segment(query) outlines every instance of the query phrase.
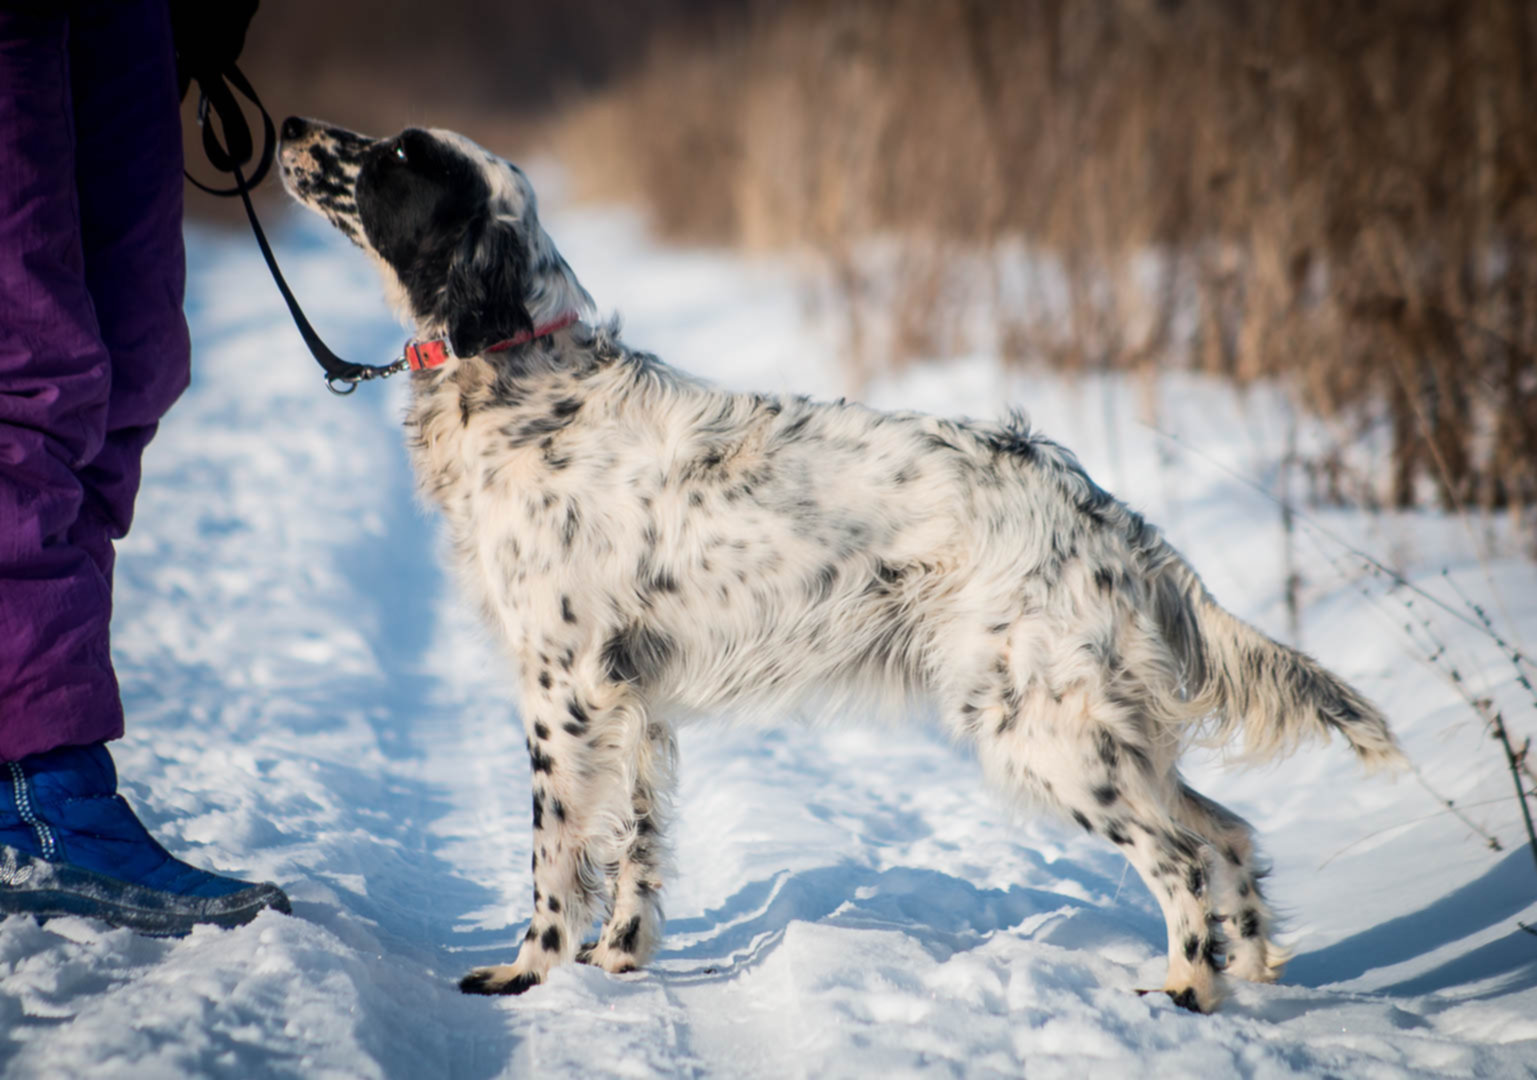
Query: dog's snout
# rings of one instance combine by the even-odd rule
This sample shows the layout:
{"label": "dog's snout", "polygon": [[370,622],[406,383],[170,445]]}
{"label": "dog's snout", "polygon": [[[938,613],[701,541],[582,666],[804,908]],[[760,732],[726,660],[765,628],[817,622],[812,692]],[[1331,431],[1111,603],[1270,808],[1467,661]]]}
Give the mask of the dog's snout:
{"label": "dog's snout", "polygon": [[305,120],[295,116],[290,116],[283,121],[281,128],[281,136],[283,140],[288,141],[300,138],[308,129],[308,125]]}

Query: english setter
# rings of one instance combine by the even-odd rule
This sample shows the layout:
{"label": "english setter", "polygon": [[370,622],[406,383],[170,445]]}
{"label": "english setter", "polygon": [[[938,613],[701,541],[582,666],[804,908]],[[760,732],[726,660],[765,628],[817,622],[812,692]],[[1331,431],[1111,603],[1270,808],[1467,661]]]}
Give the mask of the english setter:
{"label": "english setter", "polygon": [[[284,124],[280,159],[285,187],[372,256],[422,344],[406,428],[422,491],[443,510],[462,579],[518,668],[533,785],[533,916],[515,961],[472,971],[460,983],[467,993],[520,993],[540,983],[553,966],[573,959],[623,973],[643,965],[660,940],[666,816],[674,779],[675,724],[688,715],[768,701],[755,715],[827,687],[927,700],[954,741],[975,749],[988,780],[1008,798],[1048,806],[1118,846],[1143,877],[1167,918],[1169,967],[1164,989],[1180,1007],[1209,1012],[1222,998],[1224,975],[1271,982],[1286,958],[1273,940],[1250,825],[1181,782],[1176,758],[1191,738],[1242,736],[1251,756],[1273,757],[1304,737],[1339,732],[1369,767],[1402,760],[1380,712],[1325,669],[1226,613],[1155,528],[1095,484],[1068,451],[1031,430],[1019,414],[993,425],[718,389],[624,345],[615,324],[592,320],[592,301],[538,221],[535,194],[522,171],[451,131],[410,129],[383,140],[292,117]],[[595,941],[582,944],[599,912],[605,917]]]}

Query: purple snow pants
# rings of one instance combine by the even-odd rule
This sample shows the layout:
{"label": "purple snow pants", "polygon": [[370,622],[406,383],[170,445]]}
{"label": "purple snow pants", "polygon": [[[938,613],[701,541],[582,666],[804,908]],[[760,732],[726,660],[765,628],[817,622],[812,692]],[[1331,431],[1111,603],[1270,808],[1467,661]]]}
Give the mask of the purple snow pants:
{"label": "purple snow pants", "polygon": [[0,13],[0,762],[63,746],[95,743],[122,735],[123,713],[108,646],[114,540],[127,533],[139,480],[141,452],[189,378],[189,341],[182,309],[185,273],[182,237],[182,153],[174,55],[166,0],[31,6],[33,10],[68,10],[55,16]]}

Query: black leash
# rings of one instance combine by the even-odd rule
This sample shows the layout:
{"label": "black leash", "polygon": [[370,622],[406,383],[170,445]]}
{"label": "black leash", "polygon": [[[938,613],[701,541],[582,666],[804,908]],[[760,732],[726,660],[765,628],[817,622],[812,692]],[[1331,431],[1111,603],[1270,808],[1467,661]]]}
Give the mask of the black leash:
{"label": "black leash", "polygon": [[[329,349],[310,323],[283,276],[255,212],[249,193],[263,180],[270,169],[275,154],[276,134],[273,121],[244,75],[232,62],[215,78],[199,79],[198,119],[205,153],[215,170],[233,175],[236,184],[228,188],[212,188],[186,173],[187,179],[200,189],[216,197],[240,196],[259,246],[271,274],[307,347],[326,375],[326,387],[334,394],[344,396],[353,393],[359,382],[386,377],[407,370],[408,363],[404,356],[388,365],[364,365],[344,360]],[[263,123],[263,139],[260,157],[249,181],[244,177],[241,166],[250,162],[255,151],[251,133],[235,95],[225,83],[225,79],[260,112]],[[226,141],[221,145],[208,121],[210,106],[217,117]]]}

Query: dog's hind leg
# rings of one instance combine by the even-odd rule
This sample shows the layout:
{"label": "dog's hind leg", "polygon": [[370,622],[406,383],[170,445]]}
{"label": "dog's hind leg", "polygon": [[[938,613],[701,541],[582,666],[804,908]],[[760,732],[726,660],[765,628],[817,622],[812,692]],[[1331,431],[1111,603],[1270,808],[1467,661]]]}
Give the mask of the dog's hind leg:
{"label": "dog's hind leg", "polygon": [[1213,885],[1228,944],[1227,974],[1250,981],[1273,982],[1281,975],[1289,952],[1271,939],[1274,917],[1260,889],[1260,881],[1268,871],[1256,852],[1252,828],[1243,818],[1181,782],[1174,815],[1183,824],[1200,835],[1213,847]]}
{"label": "dog's hind leg", "polygon": [[1212,1011],[1223,997],[1222,975],[1226,941],[1212,904],[1210,850],[1205,839],[1178,816],[1179,780],[1171,765],[1164,764],[1136,721],[1128,719],[1123,708],[1082,690],[1049,694],[1037,686],[1032,693],[1002,696],[993,701],[977,693],[957,710],[958,721],[974,734],[984,768],[996,784],[1057,808],[1083,827],[1113,842],[1136,868],[1163,909],[1168,933],[1169,970],[1164,988],[1177,1005],[1199,1012]]}
{"label": "dog's hind leg", "polygon": [[631,794],[632,817],[620,830],[615,842],[622,852],[610,879],[609,914],[596,940],[580,949],[578,959],[617,974],[637,969],[649,959],[660,940],[663,923],[660,895],[666,863],[666,828],[673,787],[676,746],[671,726],[654,717],[647,723],[644,737],[635,753]]}
{"label": "dog's hind leg", "polygon": [[1081,768],[1075,782],[1057,783],[1058,798],[1078,825],[1102,835],[1116,845],[1138,871],[1163,910],[1167,926],[1169,967],[1164,989],[1177,1004],[1192,1011],[1211,1012],[1225,996],[1222,977],[1227,942],[1213,904],[1211,851],[1204,837],[1184,824],[1177,815],[1178,780],[1172,769],[1159,770],[1147,748],[1127,740],[1110,726],[1097,725],[1091,716],[1085,717],[1076,749]]}
{"label": "dog's hind leg", "polygon": [[608,875],[621,861],[622,849],[616,844],[633,818],[629,750],[644,733],[644,710],[627,687],[580,677],[589,664],[575,663],[568,653],[563,662],[537,666],[525,697],[525,723],[532,774],[534,914],[515,962],[474,970],[461,981],[460,988],[469,993],[516,994],[540,983],[551,967],[576,958],[578,944],[602,904]]}

